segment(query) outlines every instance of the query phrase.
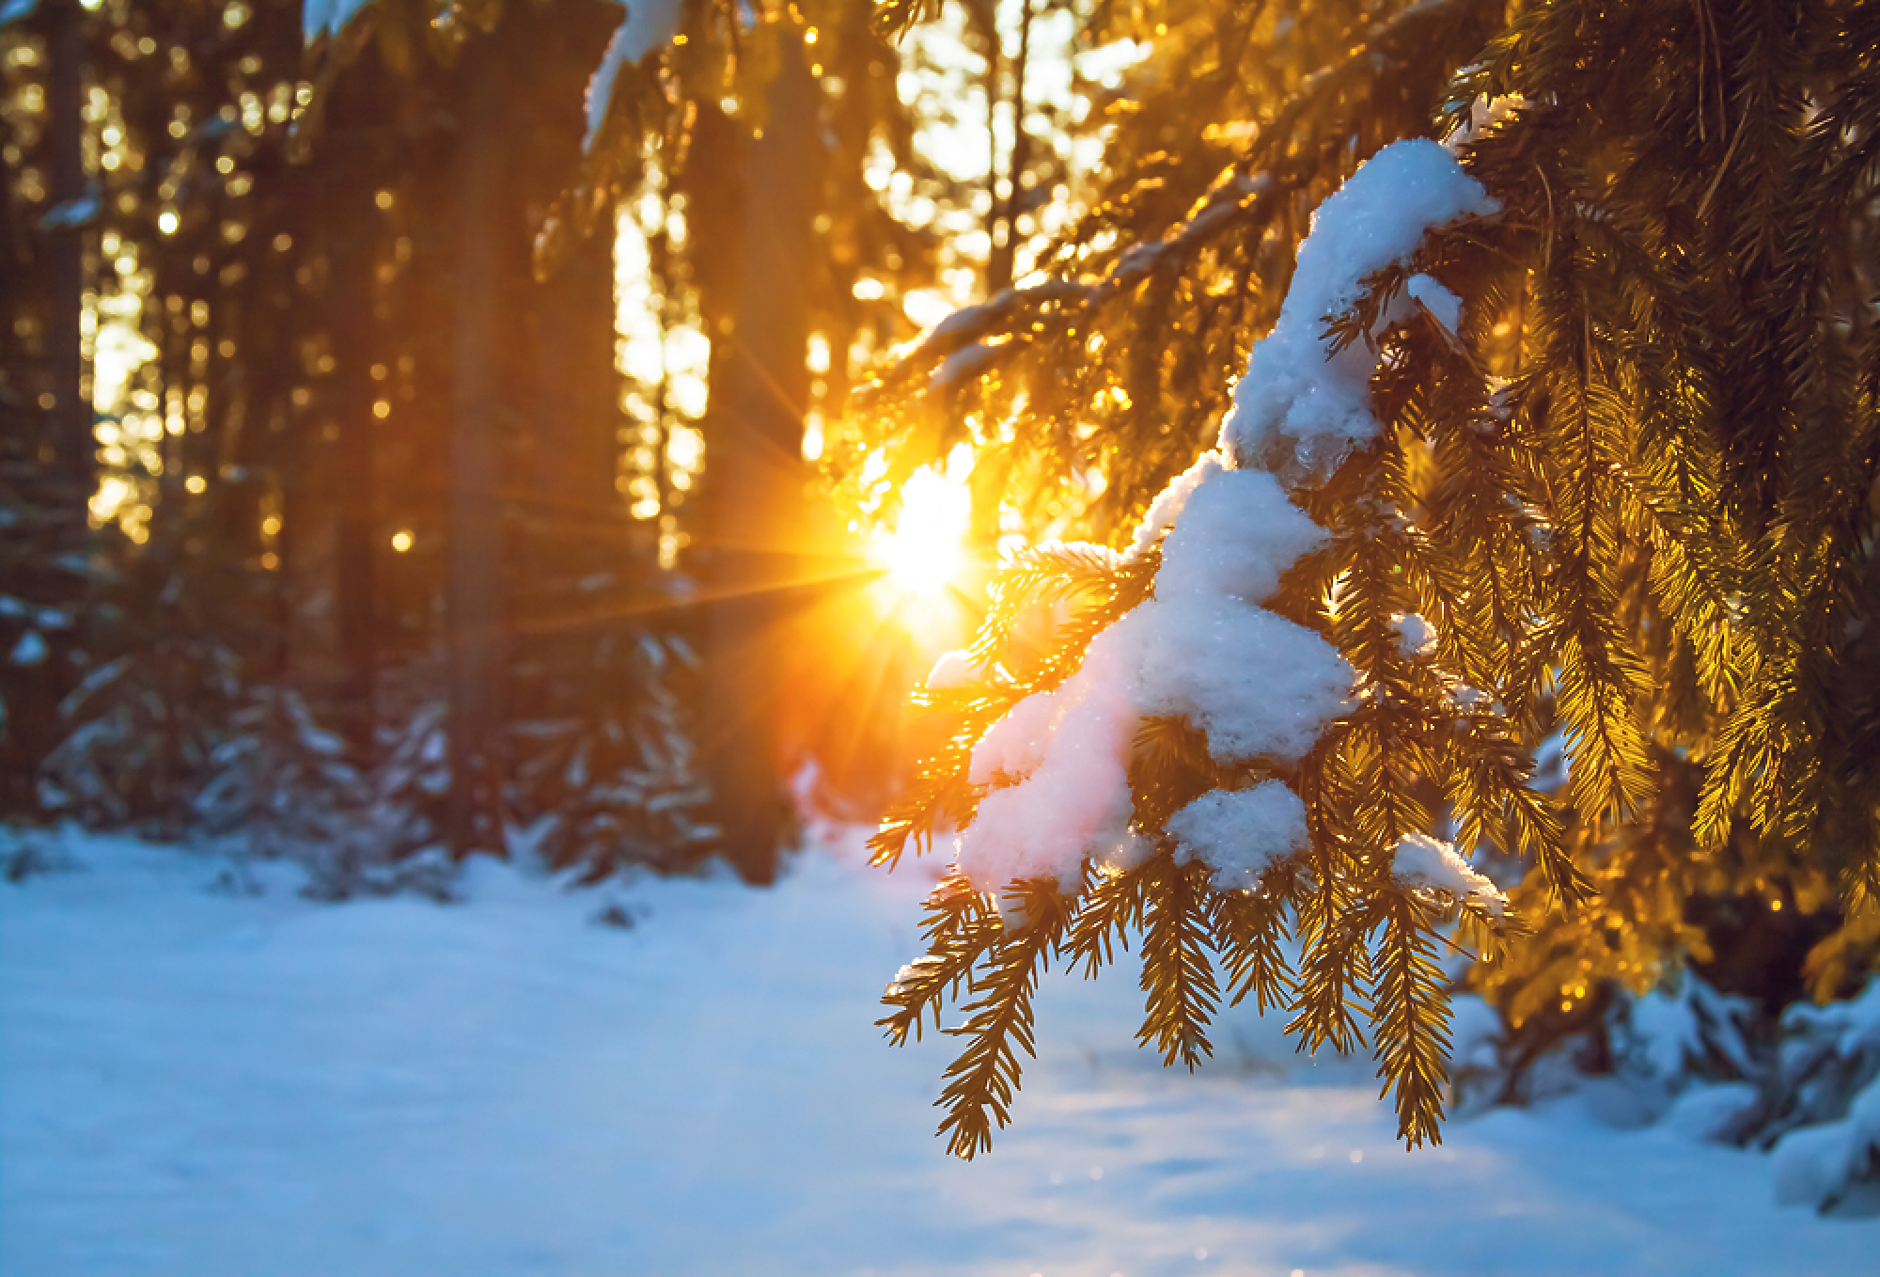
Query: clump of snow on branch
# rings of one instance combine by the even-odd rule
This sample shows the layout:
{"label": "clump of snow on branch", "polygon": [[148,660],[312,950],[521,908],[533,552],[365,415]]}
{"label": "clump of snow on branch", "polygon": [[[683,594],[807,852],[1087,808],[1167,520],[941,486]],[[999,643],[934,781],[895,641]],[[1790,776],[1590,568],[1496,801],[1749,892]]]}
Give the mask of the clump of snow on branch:
{"label": "clump of snow on branch", "polygon": [[1269,865],[1307,847],[1309,840],[1304,804],[1292,791],[1279,782],[1267,781],[1243,791],[1213,791],[1189,804],[1167,820],[1166,827],[1178,845],[1177,863],[1186,863],[1198,859],[1213,868],[1212,883],[1219,890],[1252,888]]}
{"label": "clump of snow on branch", "polygon": [[1019,783],[986,794],[973,825],[960,836],[958,867],[978,888],[989,890],[1019,878],[1052,877],[1069,882],[1090,850],[1102,839],[1122,840],[1133,806],[1127,779],[1127,761],[1137,719],[1130,688],[1142,657],[1138,640],[1147,620],[1141,607],[1093,639],[1080,670],[1056,690],[1028,697],[988,731],[973,752],[970,777],[976,785],[1016,776]]}
{"label": "clump of snow on branch", "polygon": [[303,41],[310,47],[320,36],[327,35],[337,38],[348,23],[368,4],[370,0],[306,0],[303,10]]}
{"label": "clump of snow on branch", "polygon": [[1158,544],[1197,487],[1204,481],[1224,468],[1220,453],[1210,450],[1202,455],[1191,467],[1167,486],[1155,499],[1136,530],[1127,557],[1138,561]]}
{"label": "clump of snow on branch", "polygon": [[606,119],[616,80],[623,66],[639,64],[650,51],[669,45],[678,32],[683,15],[682,0],[631,0],[625,4],[626,16],[616,30],[587,88],[585,106],[587,127],[582,146],[584,154],[590,153]]}
{"label": "clump of snow on branch", "polygon": [[1480,906],[1497,917],[1501,916],[1507,904],[1506,898],[1489,879],[1476,871],[1447,843],[1423,835],[1411,834],[1402,838],[1394,852],[1392,874],[1399,883],[1414,890],[1434,890]]}
{"label": "clump of snow on branch", "polygon": [[1324,540],[1324,530],[1290,502],[1276,477],[1259,471],[1225,470],[1208,475],[1192,489],[1165,544],[1151,614],[1152,633],[1146,649],[1155,655],[1141,670],[1137,706],[1144,715],[1181,715],[1206,734],[1211,757],[1225,765],[1265,756],[1296,761],[1312,748],[1327,721],[1342,712],[1352,684],[1350,667],[1322,637],[1257,605],[1276,592],[1283,570]]}
{"label": "clump of snow on branch", "polygon": [[895,997],[914,984],[927,977],[935,967],[943,965],[942,960],[931,955],[925,955],[900,967],[894,978],[887,987],[887,996]]}
{"label": "clump of snow on branch", "polygon": [[[1348,310],[1362,295],[1362,279],[1412,254],[1428,229],[1496,206],[1448,153],[1432,142],[1393,144],[1371,160],[1316,215],[1277,328],[1257,346],[1216,450],[1206,454],[1162,492],[1139,525],[1125,559],[1138,561],[1162,545],[1154,595],[1092,641],[1079,671],[1057,689],[1025,698],[989,729],[972,753],[969,780],[989,789],[958,843],[958,869],[981,891],[1024,877],[1074,882],[1086,857],[1119,866],[1139,862],[1148,847],[1129,823],[1133,808],[1127,768],[1138,724],[1151,716],[1179,716],[1204,733],[1211,759],[1227,766],[1255,761],[1298,762],[1349,703],[1354,672],[1325,638],[1263,607],[1292,563],[1321,544],[1327,533],[1289,499],[1288,487],[1377,433],[1368,391],[1378,360],[1360,344],[1331,357],[1323,335],[1325,317]],[[1307,844],[1304,805],[1285,785],[1268,781],[1250,790],[1206,794],[1167,822],[1183,856],[1208,863],[1222,889],[1251,886],[1267,865]],[[1416,886],[1438,888],[1500,912],[1503,896],[1446,846],[1424,839],[1398,849],[1398,873]],[[1419,277],[1409,295],[1453,328],[1461,304],[1435,281]],[[957,686],[975,673],[963,653],[936,666],[930,688]]]}
{"label": "clump of snow on branch", "polygon": [[[1469,119],[1453,132],[1443,143],[1444,148],[1454,154],[1496,128],[1515,113],[1531,105],[1528,99],[1519,95],[1501,95],[1491,98],[1480,94],[1471,103]],[[1467,75],[1470,69],[1466,68],[1457,75]]]}
{"label": "clump of snow on branch", "polygon": [[[1180,509],[1182,519],[1169,535],[1155,585],[1158,601],[1226,596],[1253,604],[1275,594],[1282,573],[1300,557],[1323,543],[1326,532],[1288,499],[1278,480],[1271,474],[1253,470],[1219,471],[1205,477]],[[1217,452],[1206,456],[1218,462]]]}
{"label": "clump of snow on branch", "polygon": [[[1178,528],[1165,543],[1155,599],[1139,606],[1093,640],[1079,671],[1056,690],[1025,698],[989,729],[973,751],[968,780],[995,787],[981,801],[974,824],[959,837],[958,867],[978,888],[990,890],[1017,877],[1074,878],[1086,856],[1113,847],[1110,862],[1141,858],[1127,828],[1133,805],[1126,769],[1137,725],[1146,716],[1182,716],[1206,734],[1210,756],[1226,765],[1263,757],[1294,762],[1311,749],[1327,723],[1345,709],[1352,684],[1352,669],[1322,637],[1249,601],[1271,596],[1286,565],[1323,539],[1325,532],[1289,502],[1272,475],[1222,470],[1202,467],[1184,503],[1166,502],[1161,513]],[[1243,865],[1235,852],[1223,864],[1236,871]]]}
{"label": "clump of snow on branch", "polygon": [[1345,710],[1353,683],[1353,671],[1335,649],[1316,633],[1262,608],[1225,598],[1216,600],[1184,599],[1158,608],[1154,660],[1143,669],[1139,707],[1147,715],[1182,715],[1207,734],[1210,757],[1225,765],[1266,757],[1294,763],[1308,753],[1328,723]]}
{"label": "clump of snow on branch", "polygon": [[1426,619],[1415,612],[1395,615],[1391,620],[1399,640],[1399,649],[1405,657],[1430,655],[1436,650],[1437,640],[1436,632]]}
{"label": "clump of snow on branch", "polygon": [[967,651],[961,650],[944,652],[936,661],[925,680],[925,687],[930,691],[953,690],[986,680],[990,672],[984,664],[974,662]]}
{"label": "clump of snow on branch", "polygon": [[[1379,152],[1315,212],[1311,232],[1299,249],[1293,282],[1273,332],[1256,346],[1221,431],[1221,449],[1240,466],[1258,466],[1288,477],[1324,476],[1353,448],[1374,438],[1380,428],[1371,411],[1369,383],[1378,366],[1378,354],[1362,342],[1353,342],[1327,362],[1323,335],[1327,319],[1346,312],[1362,297],[1364,278],[1411,255],[1427,231],[1466,216],[1492,213],[1499,207],[1442,146],[1422,139],[1398,142]],[[1378,321],[1383,325],[1402,316],[1388,313]]]}
{"label": "clump of snow on branch", "polygon": [[1405,295],[1419,303],[1446,329],[1453,335],[1459,327],[1461,312],[1461,300],[1457,295],[1429,276],[1417,273],[1405,282]]}

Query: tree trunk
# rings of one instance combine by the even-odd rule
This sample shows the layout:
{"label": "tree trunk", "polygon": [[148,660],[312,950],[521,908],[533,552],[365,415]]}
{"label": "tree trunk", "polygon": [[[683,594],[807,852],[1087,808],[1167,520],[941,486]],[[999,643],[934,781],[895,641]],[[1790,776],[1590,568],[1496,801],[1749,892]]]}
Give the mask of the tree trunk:
{"label": "tree trunk", "polygon": [[46,279],[50,289],[46,348],[54,414],[51,462],[63,487],[70,489],[81,508],[88,497],[93,466],[92,412],[82,393],[83,370],[81,328],[84,285],[83,230],[75,214],[87,193],[82,153],[84,88],[83,14],[78,0],[48,0],[46,45],[50,63],[48,115],[49,225],[42,229]]}
{"label": "tree trunk", "polygon": [[459,82],[462,111],[457,160],[458,213],[452,342],[452,414],[448,452],[448,503],[449,749],[451,772],[449,839],[452,854],[460,859],[479,849],[504,854],[501,802],[503,532],[498,479],[500,469],[498,320],[502,303],[502,187],[504,182],[502,56],[485,40],[465,49]]}
{"label": "tree trunk", "polygon": [[377,556],[380,538],[376,515],[374,386],[369,369],[377,346],[373,313],[374,290],[373,215],[365,189],[349,190],[350,206],[342,220],[334,255],[333,344],[340,390],[336,407],[335,482],[338,507],[335,570],[337,636],[341,666],[338,721],[357,764],[370,767],[375,756],[377,642]]}
{"label": "tree trunk", "polygon": [[708,700],[702,744],[727,858],[749,879],[766,882],[774,874],[779,845],[789,829],[789,811],[780,770],[779,707],[784,669],[779,640],[787,623],[794,572],[791,538],[804,524],[802,421],[808,393],[807,312],[822,145],[816,85],[799,48],[786,47],[782,68],[770,89],[765,132],[746,147],[743,172],[742,257],[732,350],[718,364],[705,479],[709,495],[710,586],[715,599],[708,624]]}

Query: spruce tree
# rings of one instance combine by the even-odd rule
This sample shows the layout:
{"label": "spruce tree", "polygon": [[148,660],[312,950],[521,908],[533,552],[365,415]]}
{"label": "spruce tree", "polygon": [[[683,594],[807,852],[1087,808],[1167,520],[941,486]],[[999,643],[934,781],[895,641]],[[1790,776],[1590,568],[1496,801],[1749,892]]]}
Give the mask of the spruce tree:
{"label": "spruce tree", "polygon": [[[937,326],[863,392],[856,437],[916,466],[964,440],[1004,477],[1002,504],[1063,536],[1012,554],[970,649],[938,666],[922,697],[946,737],[874,840],[878,862],[955,838],[956,864],[928,902],[928,950],[888,987],[886,1029],[900,1043],[957,1002],[964,1045],[941,1097],[950,1149],[971,1158],[1008,1119],[1038,976],[1054,959],[1095,974],[1129,936],[1141,937],[1146,1043],[1194,1068],[1221,1000],[1284,1006],[1302,1048],[1374,1048],[1407,1144],[1440,1139],[1448,1055],[1446,951],[1481,955],[1471,978],[1516,1026],[1582,1013],[1614,984],[1642,990],[1714,955],[1705,923],[1804,914],[1817,920],[1802,971],[1818,997],[1846,990],[1880,948],[1880,593],[1874,185],[1880,174],[1880,4],[1702,4],[1429,2],[1096,7],[1085,38],[1136,34],[1153,48],[1112,100],[1103,187],[1031,277]],[[1564,740],[1566,778],[1536,776],[1534,749]],[[882,19],[901,30],[935,6],[894,3]]]}

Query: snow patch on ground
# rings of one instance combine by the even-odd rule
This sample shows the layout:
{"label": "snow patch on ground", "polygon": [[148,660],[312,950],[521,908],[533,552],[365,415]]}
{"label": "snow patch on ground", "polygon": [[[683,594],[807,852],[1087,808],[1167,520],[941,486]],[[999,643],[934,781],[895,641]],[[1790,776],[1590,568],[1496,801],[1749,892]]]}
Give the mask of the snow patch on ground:
{"label": "snow patch on ground", "polygon": [[[284,1277],[571,1274],[970,1275],[1350,1274],[1769,1275],[1872,1272],[1880,1226],[1777,1207],[1767,1157],[1698,1144],[1664,1126],[1620,1134],[1574,1103],[1450,1124],[1442,1147],[1405,1153],[1365,1062],[1296,1058],[1274,1021],[1235,1011],[1216,1027],[1217,1062],[1192,1079],[1132,1045],[1142,1006],[1128,969],[1093,984],[1054,974],[1039,993],[1040,1052],[994,1151],[970,1166],[945,1157],[932,1105],[953,1040],[891,1050],[873,1026],[884,978],[921,945],[906,922],[929,881],[864,869],[859,837],[798,857],[776,889],[755,891],[730,879],[646,880],[599,895],[484,860],[471,866],[460,905],[399,898],[328,906],[298,898],[289,866],[234,872],[225,859],[109,838],[65,838],[44,849],[48,870],[0,887],[0,1272],[68,1277]],[[592,921],[609,901],[630,926]]]}

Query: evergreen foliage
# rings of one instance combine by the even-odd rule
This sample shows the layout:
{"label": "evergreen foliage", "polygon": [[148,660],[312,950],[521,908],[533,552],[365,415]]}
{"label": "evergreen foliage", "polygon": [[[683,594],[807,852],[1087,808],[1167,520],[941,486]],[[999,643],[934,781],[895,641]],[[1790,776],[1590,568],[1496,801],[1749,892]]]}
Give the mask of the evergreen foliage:
{"label": "evergreen foliage", "polygon": [[232,732],[243,692],[239,640],[244,636],[240,615],[230,616],[244,599],[239,565],[233,569],[237,582],[215,579],[232,571],[227,564],[185,552],[183,531],[160,527],[150,549],[85,598],[84,637],[94,663],[59,707],[65,735],[40,763],[39,801],[47,811],[97,827],[137,827],[159,838],[177,838],[194,825],[195,799]]}
{"label": "evergreen foliage", "polygon": [[211,759],[211,777],[194,797],[195,816],[203,830],[215,834],[245,836],[253,854],[269,859],[305,853],[303,849],[337,847],[356,841],[366,805],[365,782],[348,760],[345,743],[338,735],[319,726],[302,697],[290,690],[258,688],[230,720],[231,735],[217,746]]}
{"label": "evergreen foliage", "polygon": [[[695,766],[693,745],[685,731],[677,685],[696,669],[696,658],[683,640],[641,634],[626,642],[607,634],[591,643],[591,660],[598,669],[575,684],[587,694],[586,703],[555,706],[565,716],[517,724],[512,730],[517,758],[516,817],[523,823],[543,822],[537,847],[544,861],[555,868],[580,867],[583,882],[598,882],[627,867],[639,864],[663,871],[691,870],[715,847],[717,832],[706,815],[708,795]],[[613,688],[611,695],[591,696],[596,686]]]}
{"label": "evergreen foliage", "polygon": [[[1880,149],[1880,4],[1426,3],[1097,8],[1085,38],[1155,29],[1154,49],[1111,99],[1104,188],[1031,279],[937,326],[865,391],[852,429],[911,469],[966,439],[999,481],[974,488],[1030,522],[1095,541],[1019,553],[1001,574],[970,656],[979,677],[923,698],[950,730],[874,840],[880,862],[971,824],[988,788],[967,778],[974,747],[1014,704],[1065,682],[1093,642],[1153,589],[1153,559],[1111,549],[1213,436],[1253,341],[1274,325],[1311,212],[1370,155],[1396,137],[1444,136],[1500,208],[1432,231],[1412,257],[1375,274],[1350,312],[1324,315],[1331,350],[1363,342],[1381,356],[1370,404],[1384,432],[1325,473],[1281,453],[1247,460],[1278,474],[1329,539],[1293,567],[1267,605],[1331,641],[1355,671],[1354,700],[1298,764],[1221,768],[1192,722],[1142,721],[1128,765],[1143,863],[1117,868],[1093,845],[1081,881],[1014,883],[1004,917],[957,874],[935,893],[928,955],[889,988],[891,1039],[963,996],[965,1049],[942,1099],[952,1151],[970,1157],[1008,1116],[1034,975],[1053,956],[1097,968],[1140,931],[1148,1042],[1193,1068],[1220,992],[1288,1006],[1302,1048],[1373,1046],[1407,1144],[1440,1139],[1450,1041],[1441,949],[1455,943],[1485,958],[1469,975],[1518,1032],[1575,1014],[1614,982],[1640,992],[1716,961],[1733,913],[1820,919],[1818,938],[1790,980],[1825,998],[1854,984],[1880,948],[1880,564],[1880,302],[1871,268]],[[1167,831],[1168,818],[1199,795],[1277,779],[1305,802],[1311,846],[1273,864],[1253,887],[1218,890]],[[1392,876],[1390,848],[1430,832],[1514,878],[1509,915]],[[1532,750],[1563,738],[1567,776],[1537,781]],[[1457,315],[1439,315],[1410,284],[1420,274],[1463,299]],[[886,5],[881,19],[901,31],[933,6]],[[1406,615],[1427,621],[1431,642],[1408,642]]]}
{"label": "evergreen foliage", "polygon": [[36,765],[63,735],[57,706],[87,658],[78,643],[79,619],[77,604],[96,588],[101,565],[87,550],[88,537],[78,496],[56,480],[50,482],[37,454],[46,434],[47,416],[8,397],[0,398],[0,653],[0,812],[31,810],[36,804]]}

